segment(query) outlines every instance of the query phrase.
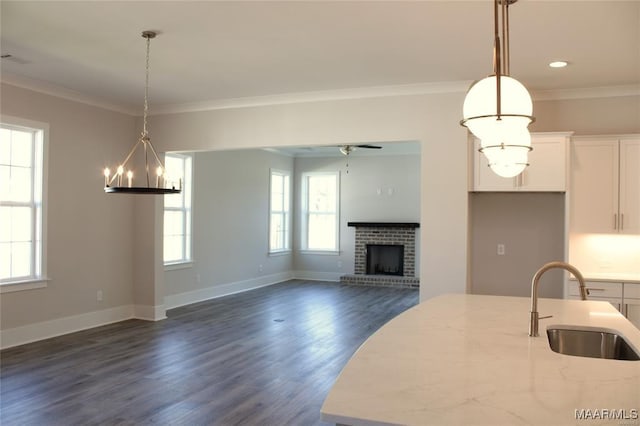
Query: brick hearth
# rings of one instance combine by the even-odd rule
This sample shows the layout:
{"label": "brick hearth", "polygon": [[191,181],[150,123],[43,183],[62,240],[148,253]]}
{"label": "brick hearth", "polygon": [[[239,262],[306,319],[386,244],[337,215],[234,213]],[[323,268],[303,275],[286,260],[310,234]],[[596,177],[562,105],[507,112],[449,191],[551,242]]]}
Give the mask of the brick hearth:
{"label": "brick hearth", "polygon": [[[355,238],[355,251],[354,274],[345,275],[341,277],[341,282],[345,284],[354,285],[377,286],[406,287],[414,288],[419,287],[419,279],[415,275],[416,268],[415,263],[415,233],[419,223],[357,222],[349,222],[348,226],[356,227]],[[403,266],[404,276],[380,275],[366,275],[367,254],[366,250],[367,244],[398,245],[404,246],[404,259]]]}

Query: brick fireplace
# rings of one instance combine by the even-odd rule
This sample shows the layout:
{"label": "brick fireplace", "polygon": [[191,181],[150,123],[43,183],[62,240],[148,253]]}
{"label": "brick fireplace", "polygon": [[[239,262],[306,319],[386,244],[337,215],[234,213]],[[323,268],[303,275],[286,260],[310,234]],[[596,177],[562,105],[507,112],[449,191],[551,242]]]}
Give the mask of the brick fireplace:
{"label": "brick fireplace", "polygon": [[[419,287],[419,278],[415,276],[416,268],[416,257],[415,236],[419,223],[391,222],[348,222],[348,226],[355,227],[354,274],[345,275],[340,278],[343,284],[358,285],[405,287],[415,288]],[[389,259],[398,255],[390,252],[401,253],[401,265],[390,266]],[[388,250],[383,253],[384,248]]]}

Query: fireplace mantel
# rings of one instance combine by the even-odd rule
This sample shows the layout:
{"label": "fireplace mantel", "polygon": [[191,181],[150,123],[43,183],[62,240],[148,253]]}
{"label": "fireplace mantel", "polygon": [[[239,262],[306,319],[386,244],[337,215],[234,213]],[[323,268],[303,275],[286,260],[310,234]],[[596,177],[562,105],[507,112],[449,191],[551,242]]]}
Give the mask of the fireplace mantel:
{"label": "fireplace mantel", "polygon": [[380,228],[384,227],[401,228],[416,228],[420,227],[420,223],[408,222],[349,222],[346,224],[350,227],[373,227]]}

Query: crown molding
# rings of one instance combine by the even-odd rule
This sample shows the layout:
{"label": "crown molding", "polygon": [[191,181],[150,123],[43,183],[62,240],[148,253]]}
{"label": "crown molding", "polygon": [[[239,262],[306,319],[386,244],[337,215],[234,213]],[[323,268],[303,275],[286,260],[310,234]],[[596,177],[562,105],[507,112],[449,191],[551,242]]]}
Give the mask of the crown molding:
{"label": "crown molding", "polygon": [[[151,115],[182,113],[213,110],[255,107],[290,104],[328,101],[360,99],[382,97],[453,93],[465,93],[473,82],[470,81],[453,81],[449,82],[424,83],[367,87],[331,90],[290,93],[252,97],[232,98],[190,103],[154,105],[150,112]],[[127,106],[110,103],[52,83],[4,72],[0,76],[0,82],[45,94],[133,116],[141,116],[140,111]],[[539,90],[530,92],[535,101],[599,98],[633,96],[640,96],[640,85],[614,86],[571,89]]]}
{"label": "crown molding", "polygon": [[640,85],[625,85],[623,86],[613,86],[588,88],[570,89],[544,90],[536,91],[532,92],[533,99],[537,101],[556,100],[579,99],[602,98],[633,96],[640,96]]}
{"label": "crown molding", "polygon": [[359,99],[379,97],[399,96],[446,93],[463,93],[467,91],[472,81],[454,81],[452,82],[441,82],[367,87],[332,90],[290,93],[264,96],[221,99],[203,102],[161,105],[154,109],[155,114],[167,114],[214,110],[265,106],[326,101]]}
{"label": "crown molding", "polygon": [[74,90],[58,85],[40,80],[5,72],[0,75],[0,82],[17,87],[56,97],[101,108],[133,116],[140,115],[139,111],[135,111],[129,107],[124,106],[111,103],[100,100],[94,97],[88,96]]}

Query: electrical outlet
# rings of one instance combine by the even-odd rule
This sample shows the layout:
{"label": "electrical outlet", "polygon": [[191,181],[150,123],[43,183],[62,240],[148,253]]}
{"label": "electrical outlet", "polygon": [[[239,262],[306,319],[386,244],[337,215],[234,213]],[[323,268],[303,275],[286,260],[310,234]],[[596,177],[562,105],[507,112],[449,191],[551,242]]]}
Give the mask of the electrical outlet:
{"label": "electrical outlet", "polygon": [[259,272],[263,272],[263,266],[261,263],[259,266]]}
{"label": "electrical outlet", "polygon": [[501,243],[497,245],[497,255],[505,255],[505,245]]}
{"label": "electrical outlet", "polygon": [[337,264],[338,269],[342,268],[342,262],[343,261],[339,260],[338,259]]}
{"label": "electrical outlet", "polygon": [[200,274],[196,274],[196,283],[201,283],[201,276]]}
{"label": "electrical outlet", "polygon": [[103,301],[103,292],[102,290],[98,290],[97,293],[96,300],[100,302]]}

